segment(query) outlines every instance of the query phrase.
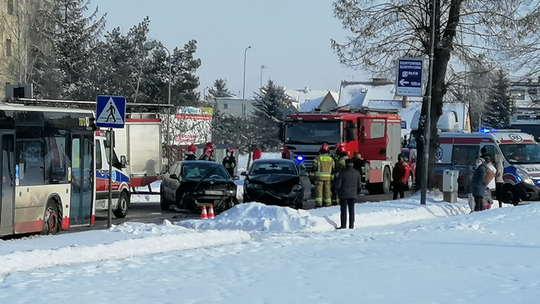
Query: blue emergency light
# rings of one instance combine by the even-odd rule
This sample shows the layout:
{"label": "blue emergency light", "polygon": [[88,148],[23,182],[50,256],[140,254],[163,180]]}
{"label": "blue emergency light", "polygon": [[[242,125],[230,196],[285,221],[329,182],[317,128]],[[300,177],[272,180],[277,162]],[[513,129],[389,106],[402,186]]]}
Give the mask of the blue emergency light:
{"label": "blue emergency light", "polygon": [[300,163],[304,161],[304,157],[301,155],[296,155],[295,157],[296,161]]}

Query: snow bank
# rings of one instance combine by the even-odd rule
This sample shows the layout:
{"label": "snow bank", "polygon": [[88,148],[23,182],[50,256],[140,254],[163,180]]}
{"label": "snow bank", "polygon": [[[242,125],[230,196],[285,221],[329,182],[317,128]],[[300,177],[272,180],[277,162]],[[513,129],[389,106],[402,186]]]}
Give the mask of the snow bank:
{"label": "snow bank", "polygon": [[178,222],[178,225],[193,229],[215,229],[222,230],[226,229],[237,230],[241,230],[251,232],[322,232],[334,230],[334,227],[321,217],[312,216],[311,213],[305,210],[297,210],[287,207],[269,206],[259,203],[252,203],[240,204],[229,210],[220,214],[213,220],[204,221],[196,220],[189,220]]}

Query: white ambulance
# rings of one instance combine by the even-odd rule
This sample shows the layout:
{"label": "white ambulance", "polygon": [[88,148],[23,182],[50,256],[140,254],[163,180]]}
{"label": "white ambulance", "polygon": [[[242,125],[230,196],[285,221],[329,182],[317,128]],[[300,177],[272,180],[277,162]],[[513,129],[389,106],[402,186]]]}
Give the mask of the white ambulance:
{"label": "white ambulance", "polygon": [[475,161],[480,155],[480,150],[485,147],[492,160],[496,154],[502,159],[504,167],[502,195],[504,202],[516,205],[521,201],[540,200],[540,147],[532,135],[515,130],[498,130],[482,129],[481,131],[472,133],[464,132],[439,132],[439,148],[437,153],[435,169],[436,179],[438,183],[442,184],[442,177],[444,170],[460,170],[458,183],[460,191],[468,192],[468,180],[472,175]]}

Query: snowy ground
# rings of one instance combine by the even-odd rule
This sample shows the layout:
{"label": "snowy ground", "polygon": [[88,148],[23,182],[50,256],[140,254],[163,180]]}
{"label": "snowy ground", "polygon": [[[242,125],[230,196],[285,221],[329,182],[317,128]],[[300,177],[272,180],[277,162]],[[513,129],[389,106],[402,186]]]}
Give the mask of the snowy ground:
{"label": "snowy ground", "polygon": [[173,223],[166,221],[161,225],[128,223],[105,230],[5,241],[0,241],[0,303],[194,303],[537,303],[540,293],[540,260],[538,256],[540,241],[537,235],[540,228],[540,204],[536,203],[469,214],[469,206],[462,200],[455,204],[442,203],[440,197],[429,196],[427,205],[419,205],[419,196],[404,200],[356,205],[356,230],[334,230],[330,222],[339,222],[339,207],[329,207],[309,211],[261,205],[257,203],[241,204],[211,220],[192,220]]}

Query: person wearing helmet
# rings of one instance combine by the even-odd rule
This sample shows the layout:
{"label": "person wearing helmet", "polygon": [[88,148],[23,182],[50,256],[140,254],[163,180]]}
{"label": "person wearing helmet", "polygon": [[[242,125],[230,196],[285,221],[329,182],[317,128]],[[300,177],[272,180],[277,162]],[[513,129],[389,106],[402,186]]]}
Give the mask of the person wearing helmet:
{"label": "person wearing helmet", "polygon": [[234,155],[234,150],[232,147],[228,147],[230,148],[227,148],[226,155],[223,159],[222,162],[222,164],[232,177],[233,175],[234,177],[234,173],[236,166],[236,160]]}
{"label": "person wearing helmet", "polygon": [[329,206],[332,204],[331,191],[332,174],[334,167],[334,161],[329,154],[329,147],[326,143],[321,146],[319,151],[319,155],[314,159],[312,170],[316,187],[316,197],[315,199],[316,207]]}
{"label": "person wearing helmet", "polygon": [[196,154],[197,148],[194,144],[191,144],[188,148],[186,154],[184,158],[184,160],[197,160]]}
{"label": "person wearing helmet", "polygon": [[204,149],[204,151],[199,160],[211,161],[215,161],[215,159],[213,155],[214,144],[210,142],[208,143],[207,143]]}

